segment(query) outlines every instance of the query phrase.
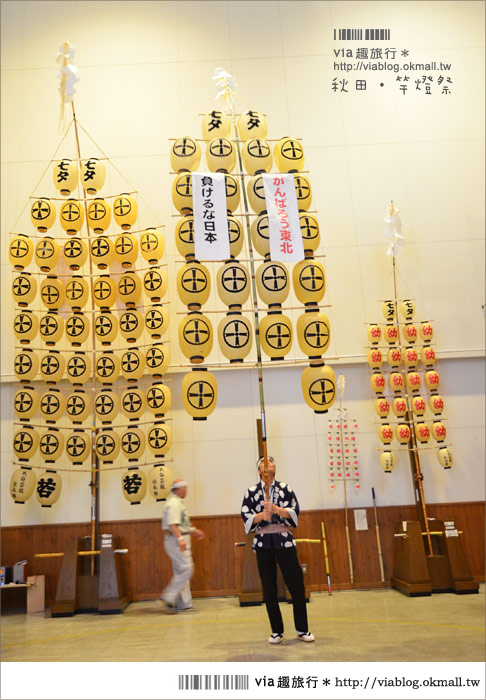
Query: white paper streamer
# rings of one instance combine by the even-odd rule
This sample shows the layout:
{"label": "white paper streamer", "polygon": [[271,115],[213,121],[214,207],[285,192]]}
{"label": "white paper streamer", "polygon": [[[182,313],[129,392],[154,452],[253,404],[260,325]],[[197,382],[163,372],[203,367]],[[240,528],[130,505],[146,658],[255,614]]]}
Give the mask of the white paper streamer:
{"label": "white paper streamer", "polygon": [[76,90],[73,85],[80,80],[77,67],[72,63],[75,55],[75,47],[67,41],[60,47],[55,61],[60,64],[60,69],[57,76],[60,81],[59,91],[61,95],[62,104],[72,101]]}
{"label": "white paper streamer", "polygon": [[214,72],[213,79],[220,90],[216,96],[215,101],[222,97],[223,103],[223,112],[233,112],[235,93],[234,89],[237,85],[236,79],[224,69],[221,67],[217,67]]}
{"label": "white paper streamer", "polygon": [[294,262],[304,259],[304,252],[295,187],[294,174],[280,174],[276,175],[262,174],[269,225],[270,260],[285,262]]}
{"label": "white paper streamer", "polygon": [[224,173],[200,173],[192,172],[192,181],[195,255],[197,260],[227,260],[230,256],[230,252],[227,213],[226,200],[225,177]]}
{"label": "white paper streamer", "polygon": [[396,209],[392,201],[384,220],[387,225],[385,231],[385,240],[388,244],[387,255],[396,257],[399,252],[399,248],[404,245],[404,237],[401,233],[401,220],[399,214],[400,210]]}

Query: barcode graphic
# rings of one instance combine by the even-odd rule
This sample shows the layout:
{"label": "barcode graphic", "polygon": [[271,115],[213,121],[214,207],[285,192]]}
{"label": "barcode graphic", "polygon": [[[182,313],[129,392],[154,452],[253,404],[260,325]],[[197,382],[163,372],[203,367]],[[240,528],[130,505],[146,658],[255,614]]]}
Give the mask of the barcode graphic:
{"label": "barcode graphic", "polygon": [[249,690],[249,675],[199,675],[179,675],[179,690]]}
{"label": "barcode graphic", "polygon": [[[334,40],[363,40],[363,29],[340,29],[338,30],[334,29]],[[364,40],[390,40],[390,29],[366,29],[364,32]]]}

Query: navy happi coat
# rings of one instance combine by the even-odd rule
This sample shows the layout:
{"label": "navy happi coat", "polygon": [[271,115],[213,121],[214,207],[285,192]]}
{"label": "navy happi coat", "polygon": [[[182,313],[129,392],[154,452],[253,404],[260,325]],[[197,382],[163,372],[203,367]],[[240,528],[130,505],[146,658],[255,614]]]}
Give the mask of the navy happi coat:
{"label": "navy happi coat", "polygon": [[[272,545],[276,549],[295,546],[292,532],[270,533],[265,535],[265,528],[269,524],[266,520],[253,525],[253,516],[262,511],[265,498],[265,483],[261,481],[246,491],[241,508],[241,515],[243,519],[246,533],[255,532],[252,548],[255,552],[259,548],[271,549]],[[298,525],[299,506],[296,496],[292,489],[288,484],[274,480],[270,486],[269,500],[276,505],[287,510],[290,517],[286,519],[274,513],[272,517],[272,524],[278,524],[294,528]]]}

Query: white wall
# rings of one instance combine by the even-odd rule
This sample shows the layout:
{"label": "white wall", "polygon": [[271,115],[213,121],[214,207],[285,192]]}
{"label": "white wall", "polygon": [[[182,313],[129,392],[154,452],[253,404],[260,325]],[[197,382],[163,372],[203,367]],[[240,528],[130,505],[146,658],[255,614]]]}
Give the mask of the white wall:
{"label": "white wall", "polygon": [[[475,2],[18,2],[2,2],[2,330],[2,507],[2,524],[73,522],[89,519],[88,475],[63,472],[63,495],[53,509],[41,509],[35,498],[23,506],[14,505],[8,493],[11,464],[14,335],[10,332],[13,314],[9,290],[12,274],[6,253],[10,231],[31,231],[27,211],[22,211],[61,140],[55,54],[66,37],[74,44],[81,81],[77,84],[76,111],[80,123],[111,160],[107,191],[117,192],[122,185],[115,166],[139,192],[141,225],[148,226],[155,220],[165,223],[171,311],[183,311],[173,284],[179,257],[173,243],[174,213],[170,195],[169,137],[200,136],[199,114],[214,109],[213,68],[222,65],[238,80],[237,110],[258,109],[268,114],[270,139],[290,134],[302,138],[322,234],[333,335],[328,361],[347,378],[344,404],[358,421],[362,492],[348,496],[351,507],[370,505],[372,484],[380,505],[414,502],[408,464],[402,455],[393,475],[383,475],[377,462],[375,417],[364,358],[365,322],[381,320],[380,300],[392,295],[391,261],[385,253],[383,216],[391,198],[401,210],[406,245],[399,257],[398,295],[415,298],[418,317],[434,319],[448,429],[457,463],[451,472],[443,472],[432,450],[424,456],[425,489],[428,502],[479,500],[484,497],[484,364],[484,311],[484,4]],[[182,372],[175,331],[180,317],[172,313],[171,335],[174,443],[173,472],[190,480],[189,508],[195,515],[237,512],[244,487],[253,481],[259,405],[255,370],[218,370],[219,397],[217,409],[205,423],[194,423],[182,408],[180,393]],[[304,509],[341,507],[342,490],[329,494],[325,445],[326,417],[317,417],[305,406],[300,390],[300,366],[264,370],[270,452],[278,459],[280,476],[294,484]],[[356,48],[360,43],[333,41],[332,29],[376,27],[391,28],[391,41],[366,45],[410,50],[410,56],[395,61],[451,63],[451,95],[443,95],[436,84],[430,96],[414,89],[423,72],[411,73],[407,95],[400,94],[395,72],[336,73],[334,48]],[[157,517],[161,508],[147,496],[142,505],[133,507],[124,501],[119,488],[120,470],[103,473],[102,519]],[[333,78],[368,81],[367,91],[332,92],[331,83]],[[34,193],[40,195],[52,192],[50,170]],[[95,147],[81,134],[82,155],[91,156]],[[72,137],[57,155],[72,158]],[[214,290],[207,309],[221,308]],[[219,363],[224,359],[216,348],[208,360]],[[291,359],[302,358],[296,343]]]}

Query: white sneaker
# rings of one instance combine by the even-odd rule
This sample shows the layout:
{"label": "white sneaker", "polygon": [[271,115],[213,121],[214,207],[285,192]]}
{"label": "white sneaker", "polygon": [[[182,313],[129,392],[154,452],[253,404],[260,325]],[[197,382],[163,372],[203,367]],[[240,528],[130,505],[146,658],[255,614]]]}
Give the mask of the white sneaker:
{"label": "white sneaker", "polygon": [[315,638],[313,634],[309,632],[305,632],[307,633],[297,633],[297,638],[302,641],[305,642],[314,642]]}
{"label": "white sneaker", "polygon": [[274,633],[268,638],[268,642],[271,644],[278,644],[282,642],[283,640],[283,634]]}

